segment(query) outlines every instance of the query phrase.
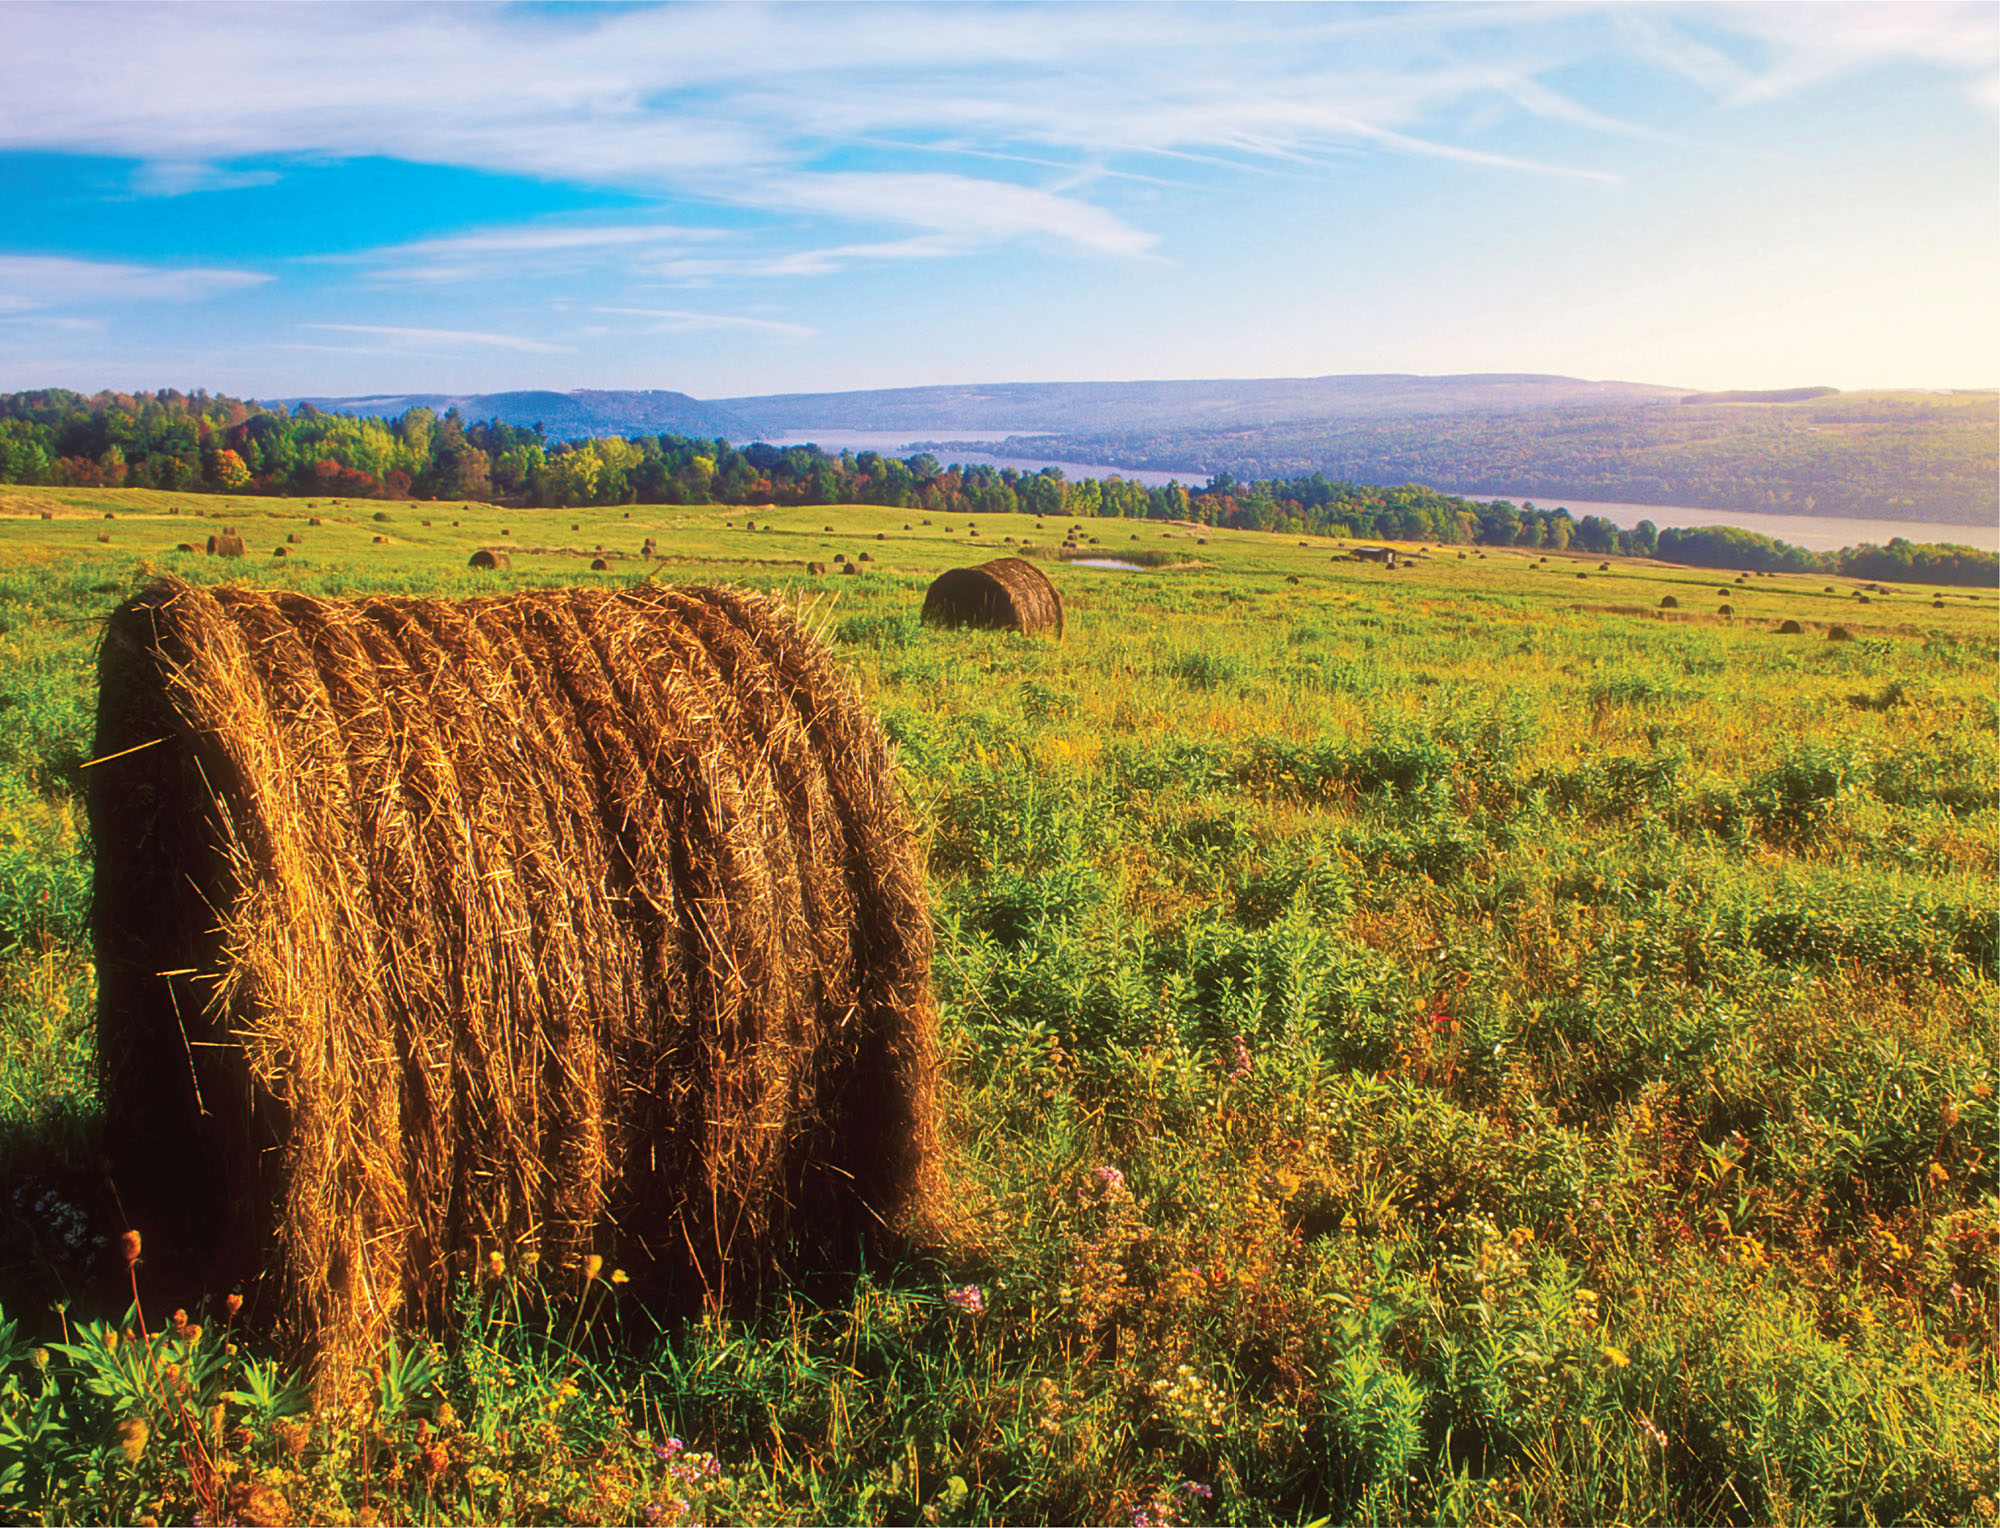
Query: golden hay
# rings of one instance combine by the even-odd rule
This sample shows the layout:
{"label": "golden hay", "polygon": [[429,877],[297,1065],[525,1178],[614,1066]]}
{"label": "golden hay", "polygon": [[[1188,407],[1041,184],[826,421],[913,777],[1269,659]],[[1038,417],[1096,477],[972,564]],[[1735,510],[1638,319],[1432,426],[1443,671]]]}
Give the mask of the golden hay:
{"label": "golden hay", "polygon": [[843,1266],[934,1202],[936,1029],[928,991],[931,938],[923,881],[881,734],[821,648],[772,599],[713,588],[555,589],[462,601],[206,589],[163,578],[113,613],[104,639],[90,813],[94,848],[99,1067],[113,1180],[161,1279],[244,1290],[318,1353],[322,1384],[342,1384],[395,1323],[442,1317],[454,1277],[532,1253],[558,1278],[594,1254],[671,1303],[730,1306],[789,1273]]}
{"label": "golden hay", "polygon": [[1065,620],[1060,596],[1041,569],[1019,557],[1003,557],[972,567],[948,570],[930,585],[923,608],[923,621],[948,625],[971,625],[1017,630],[1030,635],[1048,630],[1061,637]]}
{"label": "golden hay", "polygon": [[505,570],[511,568],[511,559],[508,553],[481,548],[471,555],[468,566],[475,569],[490,570]]}
{"label": "golden hay", "polygon": [[241,537],[232,531],[227,530],[218,534],[211,534],[206,541],[206,554],[210,556],[239,557],[244,556],[244,543]]}

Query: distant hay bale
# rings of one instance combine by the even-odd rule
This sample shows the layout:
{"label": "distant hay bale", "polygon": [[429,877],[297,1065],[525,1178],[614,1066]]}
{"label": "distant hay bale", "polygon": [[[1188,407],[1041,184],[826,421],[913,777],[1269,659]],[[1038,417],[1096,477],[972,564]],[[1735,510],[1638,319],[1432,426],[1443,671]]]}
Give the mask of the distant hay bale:
{"label": "distant hay bale", "polygon": [[732,1308],[794,1273],[871,1261],[933,1201],[935,1029],[928,989],[931,937],[922,874],[880,733],[825,652],[772,599],[714,588],[559,588],[458,602],[410,597],[335,599],[160,581],[112,613],[100,653],[96,756],[120,755],[90,772],[100,1076],[112,1179],[163,1288],[231,1289],[316,1351],[321,1385],[341,1387],[395,1325],[443,1319],[457,1278],[532,1254],[570,1289],[591,1254],[670,1305]]}
{"label": "distant hay bale", "polygon": [[1610,566],[1608,562],[1601,562],[1598,566],[1598,571],[1608,571]]}
{"label": "distant hay bale", "polygon": [[296,532],[286,534],[286,542],[289,544],[300,544],[300,538]]}
{"label": "distant hay bale", "polygon": [[1844,626],[1836,624],[1831,626],[1827,633],[1827,641],[1847,641],[1852,640],[1852,633]]}
{"label": "distant hay bale", "polygon": [[175,550],[180,553],[185,553],[192,554],[196,549],[192,544],[187,542],[182,542],[177,545]]}
{"label": "distant hay bale", "polygon": [[53,512],[45,509],[40,512],[40,518],[45,521],[54,519]]}
{"label": "distant hay bale", "polygon": [[372,544],[380,545],[387,543],[388,537],[379,534],[372,537]]}
{"label": "distant hay bale", "polygon": [[244,544],[242,538],[231,529],[223,532],[212,534],[206,539],[206,555],[213,557],[240,557],[244,555]]}
{"label": "distant hay bale", "polygon": [[1800,623],[1795,619],[1785,619],[1776,630],[1779,635],[1803,635],[1803,629]]}
{"label": "distant hay bale", "polygon": [[862,570],[858,562],[847,562],[840,565],[841,575],[856,576],[861,574]]}
{"label": "distant hay bale", "polygon": [[111,539],[109,532],[99,531],[96,535],[96,540],[101,543],[109,543]]}
{"label": "distant hay bale", "polygon": [[888,539],[885,532],[878,532],[875,538],[879,541],[885,541]]}
{"label": "distant hay bale", "polygon": [[482,548],[471,554],[468,566],[475,569],[488,570],[506,570],[511,568],[511,559],[508,553]]}
{"label": "distant hay bale", "polygon": [[1662,597],[1659,603],[1661,608],[1668,609],[1675,609],[1679,608],[1678,598],[1670,594]]}
{"label": "distant hay bale", "polygon": [[869,562],[874,560],[872,553],[864,551],[858,554],[857,562]]}
{"label": "distant hay bale", "polygon": [[285,544],[279,544],[274,549],[273,556],[276,558],[286,558],[289,554],[289,550]]}
{"label": "distant hay bale", "polygon": [[1718,606],[1718,614],[1724,616],[1733,616],[1734,612],[1731,604],[1725,603]]}
{"label": "distant hay bale", "polygon": [[591,571],[601,572],[610,570],[610,563],[605,559],[600,557],[592,560],[590,567]]}
{"label": "distant hay bale", "polygon": [[954,626],[968,625],[1015,630],[1031,635],[1047,631],[1060,638],[1065,627],[1061,597],[1040,567],[1017,557],[1003,557],[972,567],[948,570],[930,585],[921,614],[926,623]]}
{"label": "distant hay bale", "polygon": [[806,572],[810,575],[824,575],[826,571],[826,563],[819,561],[808,561],[805,565]]}
{"label": "distant hay bale", "polygon": [[310,516],[307,523],[309,527],[318,527],[322,525],[321,519],[316,516]]}

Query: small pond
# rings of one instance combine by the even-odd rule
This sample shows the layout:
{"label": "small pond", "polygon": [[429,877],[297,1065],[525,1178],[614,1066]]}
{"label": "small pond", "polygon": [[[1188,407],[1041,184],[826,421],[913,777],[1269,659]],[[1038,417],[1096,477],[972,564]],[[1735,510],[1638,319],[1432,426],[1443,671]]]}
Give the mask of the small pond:
{"label": "small pond", "polygon": [[1132,571],[1143,571],[1142,565],[1114,558],[1065,558],[1065,566]]}

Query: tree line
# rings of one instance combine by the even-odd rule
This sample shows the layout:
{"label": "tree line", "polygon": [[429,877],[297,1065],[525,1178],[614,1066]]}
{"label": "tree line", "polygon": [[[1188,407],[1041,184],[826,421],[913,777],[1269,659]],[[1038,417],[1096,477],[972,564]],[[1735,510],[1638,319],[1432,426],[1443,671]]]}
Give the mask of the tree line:
{"label": "tree line", "polygon": [[1482,502],[1412,484],[1386,487],[1310,475],[1242,482],[1222,471],[1202,486],[1150,486],[1116,475],[1070,481],[1054,466],[1032,473],[983,464],[945,464],[929,453],[897,457],[663,434],[551,441],[540,426],[522,427],[417,408],[386,420],[171,390],[136,394],[45,391],[0,395],[0,482],[272,495],[484,500],[553,507],[631,503],[757,505],[868,503],[940,514],[1029,513],[1044,517],[1149,519],[1318,536],[1613,553],[1736,570],[1822,572],[1939,583],[1993,584],[2000,574],[1994,553],[1902,541],[1821,554],[1730,527],[1660,531],[1648,520],[1626,530],[1603,517],[1501,500]]}

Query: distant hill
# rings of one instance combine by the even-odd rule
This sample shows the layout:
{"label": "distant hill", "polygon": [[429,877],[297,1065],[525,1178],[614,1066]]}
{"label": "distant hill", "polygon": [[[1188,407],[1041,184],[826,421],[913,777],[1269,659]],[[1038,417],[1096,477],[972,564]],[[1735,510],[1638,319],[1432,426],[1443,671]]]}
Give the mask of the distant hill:
{"label": "distant hill", "polygon": [[551,441],[643,433],[748,440],[755,428],[727,410],[679,392],[660,390],[579,390],[567,392],[530,390],[479,394],[418,394],[278,399],[290,407],[304,402],[326,412],[393,419],[413,408],[428,408],[441,415],[454,406],[466,421],[496,420],[519,427],[541,424]]}
{"label": "distant hill", "polygon": [[1244,480],[1309,475],[1372,484],[1418,483],[1457,492],[1505,494],[1548,502],[1570,499],[1738,511],[1991,525],[2000,511],[1999,395],[1989,392],[1844,394],[1814,388],[1764,403],[1678,395],[1619,404],[1286,420],[1244,428],[1170,424],[1012,436],[999,447],[1006,456],[1096,462],[1204,477],[1223,471]]}
{"label": "distant hill", "polygon": [[816,429],[990,435],[1120,431],[1157,426],[1179,429],[1241,428],[1308,419],[1358,419],[1525,410],[1556,410],[1681,398],[1687,389],[1532,374],[1433,375],[1365,374],[1288,379],[998,384],[923,387],[853,392],[784,394],[717,399],[714,403],[769,435],[799,434]]}

